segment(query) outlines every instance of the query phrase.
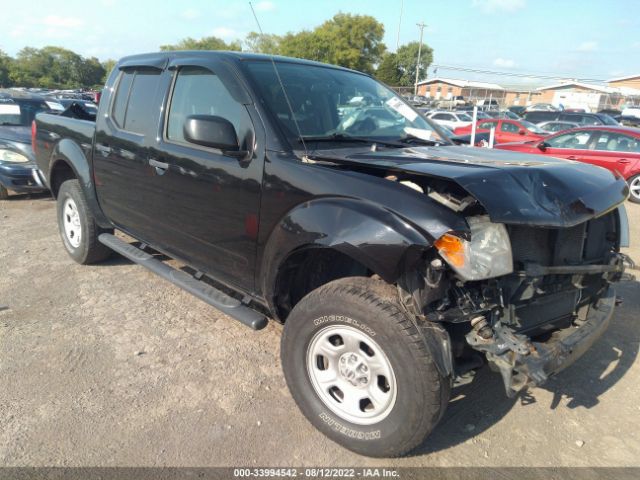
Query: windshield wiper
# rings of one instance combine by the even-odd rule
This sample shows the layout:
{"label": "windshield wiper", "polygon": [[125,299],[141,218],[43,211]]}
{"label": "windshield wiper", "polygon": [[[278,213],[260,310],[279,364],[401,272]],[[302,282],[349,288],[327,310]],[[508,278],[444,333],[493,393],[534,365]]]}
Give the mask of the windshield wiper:
{"label": "windshield wiper", "polygon": [[376,139],[364,137],[353,136],[337,133],[323,136],[311,136],[307,135],[299,137],[299,141],[310,142],[328,142],[345,143],[354,142],[380,145],[398,148],[402,148],[407,147],[403,143]]}
{"label": "windshield wiper", "polygon": [[9,122],[0,122],[0,126],[23,126],[25,125]]}

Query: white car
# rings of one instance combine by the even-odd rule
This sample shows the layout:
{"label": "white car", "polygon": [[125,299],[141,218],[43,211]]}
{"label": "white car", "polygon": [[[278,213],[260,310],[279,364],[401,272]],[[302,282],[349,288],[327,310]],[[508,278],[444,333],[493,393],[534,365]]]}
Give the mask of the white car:
{"label": "white car", "polygon": [[453,130],[460,127],[465,127],[472,124],[472,118],[467,112],[453,111],[434,111],[427,114],[427,118],[431,119],[440,125],[447,127]]}

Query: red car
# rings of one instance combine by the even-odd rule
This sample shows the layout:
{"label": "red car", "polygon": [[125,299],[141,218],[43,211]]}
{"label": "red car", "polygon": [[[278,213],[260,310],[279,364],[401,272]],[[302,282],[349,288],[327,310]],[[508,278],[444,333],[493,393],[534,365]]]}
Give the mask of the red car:
{"label": "red car", "polygon": [[499,145],[495,148],[528,153],[547,155],[593,164],[618,173],[627,180],[630,190],[630,200],[635,203],[640,203],[640,129],[625,127],[592,126],[563,131],[534,142],[524,142]]}
{"label": "red car", "polygon": [[[544,131],[532,123],[522,120],[498,119],[484,119],[477,121],[476,132],[489,132],[491,128],[495,128],[495,143],[498,144],[512,142],[535,141],[544,138],[549,133]],[[453,132],[458,135],[471,134],[471,125],[457,128]]]}

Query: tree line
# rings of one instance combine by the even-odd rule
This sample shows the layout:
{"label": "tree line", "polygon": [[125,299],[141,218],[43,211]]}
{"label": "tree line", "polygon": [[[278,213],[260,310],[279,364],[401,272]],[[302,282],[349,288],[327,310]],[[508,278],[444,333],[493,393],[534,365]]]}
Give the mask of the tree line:
{"label": "tree line", "polygon": [[[415,79],[419,42],[413,42],[400,46],[396,52],[390,52],[383,41],[384,25],[371,16],[340,13],[312,30],[303,30],[295,33],[291,32],[284,35],[249,33],[243,41],[226,42],[214,36],[198,39],[186,38],[175,44],[161,45],[160,50],[224,50],[243,51],[301,58],[342,66],[374,75],[383,82],[393,86],[413,86]],[[114,59],[101,62],[95,57],[86,58],[72,51],[58,47],[49,46],[40,49],[25,47],[13,58],[0,50],[0,86],[6,87],[11,86],[58,88],[100,87],[115,64]],[[427,68],[432,63],[433,51],[429,46],[423,43],[421,51],[419,78],[425,78]]]}

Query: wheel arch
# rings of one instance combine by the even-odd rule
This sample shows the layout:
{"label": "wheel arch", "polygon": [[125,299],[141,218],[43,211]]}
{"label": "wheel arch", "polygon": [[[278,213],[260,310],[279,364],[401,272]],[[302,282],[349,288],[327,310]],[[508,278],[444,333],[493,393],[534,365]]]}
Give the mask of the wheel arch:
{"label": "wheel arch", "polygon": [[70,139],[63,139],[52,149],[48,183],[54,198],[57,198],[60,187],[64,181],[74,178],[78,180],[87,201],[88,206],[99,225],[103,227],[110,227],[111,223],[109,222],[99,206],[95,191],[95,185],[92,173],[92,168],[88,159],[84,151],[77,143]]}
{"label": "wheel arch", "polygon": [[[369,276],[376,275],[389,284],[395,283],[405,270],[415,264],[426,250],[430,249],[432,240],[394,213],[370,202],[346,198],[321,198],[302,204],[287,213],[271,232],[264,249],[258,281],[270,310],[277,320],[284,321],[289,312],[306,293],[330,281],[349,276]],[[313,277],[307,274],[314,271]]]}

